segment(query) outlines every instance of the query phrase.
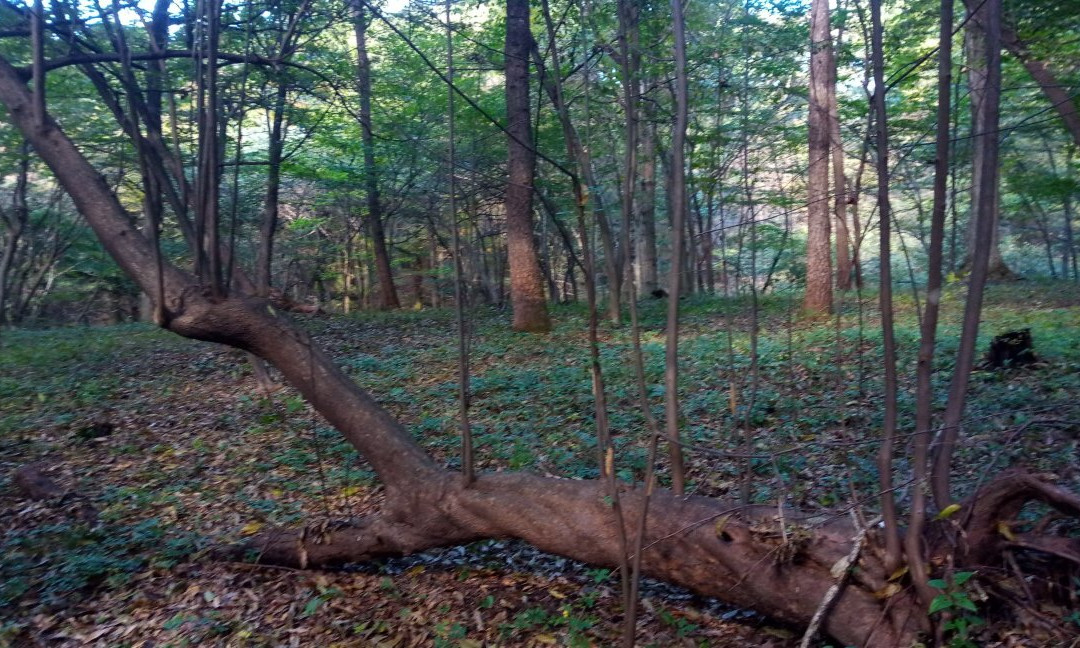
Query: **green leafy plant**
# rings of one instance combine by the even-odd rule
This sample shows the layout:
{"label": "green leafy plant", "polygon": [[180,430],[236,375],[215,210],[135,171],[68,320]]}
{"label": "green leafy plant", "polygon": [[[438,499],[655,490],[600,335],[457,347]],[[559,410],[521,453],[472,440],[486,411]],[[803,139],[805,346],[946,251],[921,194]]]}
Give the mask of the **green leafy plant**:
{"label": "green leafy plant", "polygon": [[940,614],[945,618],[943,628],[950,636],[949,645],[953,648],[977,648],[977,644],[971,639],[971,628],[984,624],[983,619],[977,616],[978,607],[965,586],[976,573],[972,571],[956,572],[949,580],[941,579],[932,579],[927,584],[943,592],[932,600],[928,611],[929,615]]}

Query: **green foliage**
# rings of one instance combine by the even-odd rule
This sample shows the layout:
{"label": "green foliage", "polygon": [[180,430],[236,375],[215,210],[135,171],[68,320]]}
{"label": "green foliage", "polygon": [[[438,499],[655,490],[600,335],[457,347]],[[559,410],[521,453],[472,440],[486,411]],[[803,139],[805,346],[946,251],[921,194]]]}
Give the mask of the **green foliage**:
{"label": "green foliage", "polygon": [[933,599],[928,610],[929,615],[943,615],[943,628],[949,636],[949,645],[954,648],[977,648],[978,644],[973,641],[971,635],[972,628],[985,624],[984,620],[977,615],[979,608],[971,597],[970,586],[964,587],[977,572],[955,572],[949,579],[931,579],[928,584],[942,592]]}

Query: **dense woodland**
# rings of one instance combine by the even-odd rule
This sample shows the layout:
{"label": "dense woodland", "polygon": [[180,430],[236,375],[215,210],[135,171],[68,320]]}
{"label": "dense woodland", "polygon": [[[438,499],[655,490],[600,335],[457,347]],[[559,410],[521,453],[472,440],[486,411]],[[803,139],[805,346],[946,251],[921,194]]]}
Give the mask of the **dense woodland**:
{"label": "dense woodland", "polygon": [[[746,628],[699,635],[656,611],[664,581],[715,601],[698,616],[784,624],[778,643],[837,641],[842,645],[1044,645],[1077,635],[1080,588],[1078,429],[1080,273],[1076,238],[1080,133],[1080,9],[1068,2],[872,0],[669,3],[583,0],[399,2],[301,0],[0,3],[0,362],[2,463],[11,475],[2,601],[26,612],[0,618],[0,641],[120,641],[71,610],[110,599],[130,575],[198,581],[198,565],[324,570],[455,546],[485,555],[561,556],[605,569],[601,589],[571,581],[592,603],[561,610],[597,617],[586,625],[541,620],[484,631],[485,598],[466,594],[479,620],[394,631],[385,618],[317,631],[328,642],[468,645],[765,643]],[[108,494],[149,479],[144,493],[164,493],[144,462],[168,450],[144,436],[153,412],[174,421],[174,389],[216,413],[206,427],[182,424],[185,446],[214,444],[234,461],[211,470],[243,480],[253,461],[295,471],[285,483],[258,478],[259,500],[237,499],[234,513],[184,517],[151,495],[138,509],[160,510],[150,537],[174,544],[167,560],[154,556],[147,526]],[[199,641],[283,643],[231,621],[218,633],[177,614],[155,628]],[[94,569],[49,552],[49,544],[110,547]],[[346,595],[321,572],[302,619]],[[57,373],[104,372],[120,367],[102,387],[61,388]],[[88,443],[90,456],[126,465],[103,485],[77,449]],[[152,327],[245,352],[240,355],[172,340]],[[229,430],[246,443],[275,448],[268,457],[231,447]],[[245,400],[229,402],[211,384],[224,385]],[[144,627],[126,641],[161,639]]]}

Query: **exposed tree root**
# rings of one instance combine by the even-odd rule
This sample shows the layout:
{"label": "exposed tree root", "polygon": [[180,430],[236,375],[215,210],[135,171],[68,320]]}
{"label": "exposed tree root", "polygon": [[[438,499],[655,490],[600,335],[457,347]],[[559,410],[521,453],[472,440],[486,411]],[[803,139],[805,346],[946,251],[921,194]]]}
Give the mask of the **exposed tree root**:
{"label": "exposed tree root", "polygon": [[963,531],[955,541],[950,539],[957,534],[946,533],[939,537],[934,553],[942,555],[955,549],[956,564],[965,567],[975,567],[999,563],[1002,552],[1012,547],[1043,551],[1070,561],[1080,562],[1080,545],[1077,540],[1044,535],[1040,533],[1014,534],[1011,529],[1023,507],[1030,502],[1041,502],[1070,517],[1080,517],[1080,496],[1023,470],[1009,470],[978,490],[967,502],[962,510],[962,521],[960,525]]}

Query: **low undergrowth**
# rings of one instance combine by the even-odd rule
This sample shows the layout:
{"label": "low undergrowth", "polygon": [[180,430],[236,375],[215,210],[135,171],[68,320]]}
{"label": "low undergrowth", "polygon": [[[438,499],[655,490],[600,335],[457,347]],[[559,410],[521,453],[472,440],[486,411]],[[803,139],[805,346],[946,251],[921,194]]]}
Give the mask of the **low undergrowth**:
{"label": "low undergrowth", "polygon": [[[5,332],[0,357],[0,555],[0,640],[119,645],[150,641],[175,643],[398,645],[609,645],[619,635],[618,584],[611,574],[540,554],[521,545],[496,543],[341,573],[304,573],[208,561],[200,553],[208,544],[233,541],[273,526],[354,516],[378,507],[380,490],[368,466],[290,390],[261,394],[241,353],[180,339],[145,325],[126,326]],[[872,296],[845,296],[839,321],[809,323],[797,319],[797,295],[762,298],[755,381],[747,300],[697,297],[684,300],[681,395],[691,490],[702,495],[737,496],[745,465],[722,454],[750,452],[755,501],[828,511],[874,493],[881,404],[881,339]],[[1007,466],[1022,465],[1078,489],[1080,420],[1080,287],[1021,283],[990,288],[979,349],[996,333],[1030,327],[1040,363],[1025,369],[976,371],[954,481],[965,492]],[[529,470],[576,479],[597,475],[584,310],[574,305],[555,307],[556,330],[546,337],[511,333],[501,310],[479,308],[470,315],[473,406],[470,413],[481,470]],[[456,350],[452,312],[426,311],[304,319],[316,339],[445,465],[457,467]],[[657,585],[646,591],[641,645],[784,645],[791,631]],[[644,427],[632,374],[629,328],[603,324],[600,336],[621,478],[639,480],[645,468]],[[901,458],[913,423],[914,356],[919,339],[914,301],[902,298],[897,333],[901,363]],[[641,303],[649,405],[658,417],[663,411],[663,302],[650,300]],[[15,467],[39,461],[76,497],[45,504],[21,499],[6,482]],[[963,287],[947,290],[937,359],[936,398],[943,407],[963,303]],[[98,511],[91,521],[76,513],[85,502]],[[909,467],[897,461],[897,483],[905,483]],[[1039,614],[1069,614],[1049,604]]]}

